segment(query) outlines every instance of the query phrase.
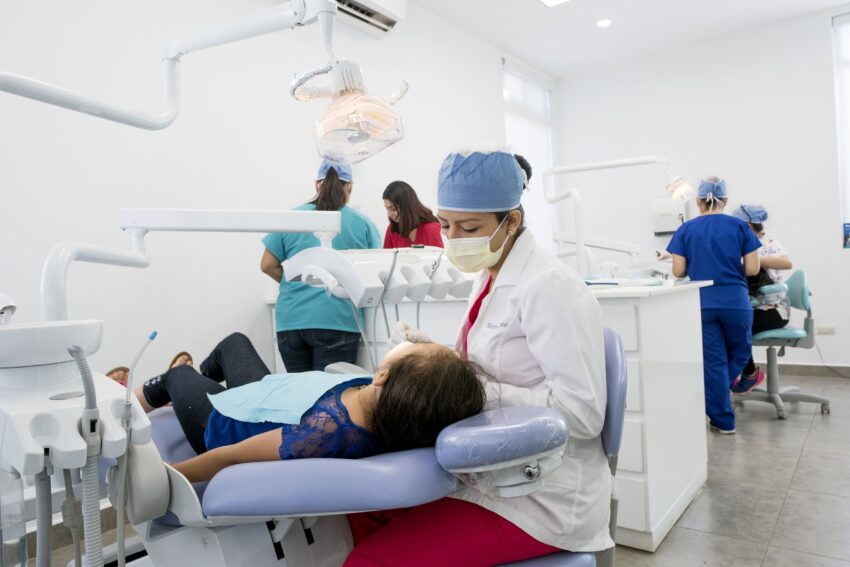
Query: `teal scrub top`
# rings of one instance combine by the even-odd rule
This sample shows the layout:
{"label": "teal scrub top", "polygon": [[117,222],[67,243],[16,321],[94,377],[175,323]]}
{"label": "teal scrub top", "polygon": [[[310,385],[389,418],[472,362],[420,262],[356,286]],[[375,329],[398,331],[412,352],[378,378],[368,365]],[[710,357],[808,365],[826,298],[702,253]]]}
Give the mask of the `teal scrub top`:
{"label": "teal scrub top", "polygon": [[[299,282],[288,282],[284,280],[280,282],[280,289],[275,308],[276,331],[311,329],[334,330],[359,333],[350,301],[327,295],[324,289],[306,285]],[[332,247],[337,250],[360,249],[380,249],[382,245],[378,230],[369,218],[349,206],[344,206],[340,209],[341,217],[341,232],[332,240]],[[270,233],[263,238],[263,244],[281,263],[304,249],[321,246],[319,240],[311,234],[303,233]],[[294,210],[315,210],[314,204],[304,204]],[[362,318],[362,309],[357,315]]]}

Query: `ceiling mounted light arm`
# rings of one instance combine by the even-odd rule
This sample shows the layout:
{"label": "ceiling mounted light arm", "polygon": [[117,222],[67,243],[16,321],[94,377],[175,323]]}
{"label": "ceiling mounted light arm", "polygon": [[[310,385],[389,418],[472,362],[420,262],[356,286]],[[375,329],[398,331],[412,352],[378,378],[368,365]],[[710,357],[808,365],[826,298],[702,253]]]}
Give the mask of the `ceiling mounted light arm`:
{"label": "ceiling mounted light arm", "polygon": [[151,113],[138,111],[114,104],[74,91],[11,73],[0,72],[0,90],[14,94],[142,129],[157,130],[167,127],[176,119],[179,109],[178,64],[184,55],[201,50],[298,26],[308,25],[318,20],[322,29],[322,43],[329,55],[335,57],[332,44],[333,20],[337,8],[334,0],[292,0],[229,23],[175,39],[167,45],[163,60],[164,88],[164,110]]}
{"label": "ceiling mounted light arm", "polygon": [[669,158],[662,156],[644,156],[642,157],[569,165],[552,168],[543,172],[544,197],[547,202],[552,204],[569,199],[573,200],[573,212],[575,232],[574,240],[576,247],[577,268],[580,275],[587,275],[587,269],[588,263],[586,241],[583,229],[582,218],[582,202],[580,193],[574,188],[568,188],[556,191],[554,187],[554,176],[565,174],[657,164],[668,164],[667,174],[671,179],[668,189],[675,195],[674,188],[689,186],[681,177],[674,177],[669,171]]}
{"label": "ceiling mounted light arm", "polygon": [[564,166],[552,168],[544,172],[544,196],[547,202],[552,204],[573,196],[574,189],[563,190],[553,194],[553,187],[545,182],[554,176],[572,173],[629,167],[661,163],[665,164],[669,164],[668,158],[661,156],[645,156],[643,157],[622,159],[599,162],[594,162]]}

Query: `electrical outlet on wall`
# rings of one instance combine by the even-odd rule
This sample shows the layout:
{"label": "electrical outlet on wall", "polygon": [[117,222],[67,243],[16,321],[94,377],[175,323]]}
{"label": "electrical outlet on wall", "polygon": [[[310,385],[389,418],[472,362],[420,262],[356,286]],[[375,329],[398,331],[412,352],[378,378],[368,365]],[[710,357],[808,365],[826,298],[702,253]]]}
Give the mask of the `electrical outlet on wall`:
{"label": "electrical outlet on wall", "polygon": [[817,325],[816,330],[816,335],[836,335],[836,329],[835,325],[827,324]]}

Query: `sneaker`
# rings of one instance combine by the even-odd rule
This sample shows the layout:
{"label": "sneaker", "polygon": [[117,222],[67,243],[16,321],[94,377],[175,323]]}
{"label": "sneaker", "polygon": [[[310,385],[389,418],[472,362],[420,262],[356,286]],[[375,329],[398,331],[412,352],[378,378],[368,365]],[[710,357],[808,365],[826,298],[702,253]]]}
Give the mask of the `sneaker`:
{"label": "sneaker", "polygon": [[748,394],[756,387],[764,381],[765,377],[765,373],[759,368],[757,368],[755,373],[749,376],[747,376],[735,382],[731,389],[734,396],[743,396]]}
{"label": "sneaker", "polygon": [[710,424],[710,430],[717,433],[725,435],[732,435],[736,434],[736,430],[734,428],[732,429],[723,429],[712,424]]}

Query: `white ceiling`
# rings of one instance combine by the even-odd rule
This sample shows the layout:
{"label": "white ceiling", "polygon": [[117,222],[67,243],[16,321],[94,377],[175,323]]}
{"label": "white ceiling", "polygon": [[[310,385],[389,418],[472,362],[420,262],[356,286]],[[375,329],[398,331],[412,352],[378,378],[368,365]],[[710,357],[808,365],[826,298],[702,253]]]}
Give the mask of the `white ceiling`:
{"label": "white ceiling", "polygon": [[[419,4],[465,28],[523,61],[556,78],[580,69],[616,61],[694,41],[846,4],[849,0],[572,0],[556,7],[547,8],[538,0],[414,0]],[[613,19],[613,26],[600,30],[594,23],[601,18]]]}

